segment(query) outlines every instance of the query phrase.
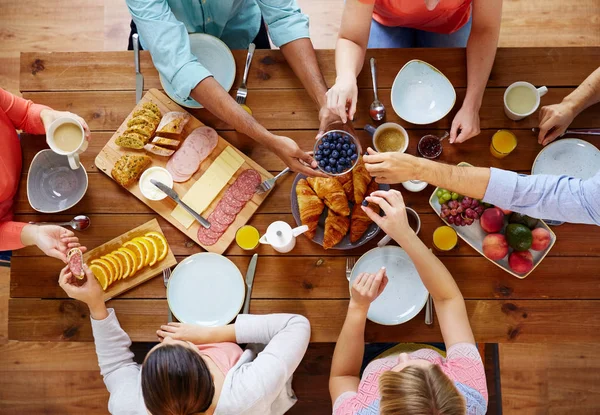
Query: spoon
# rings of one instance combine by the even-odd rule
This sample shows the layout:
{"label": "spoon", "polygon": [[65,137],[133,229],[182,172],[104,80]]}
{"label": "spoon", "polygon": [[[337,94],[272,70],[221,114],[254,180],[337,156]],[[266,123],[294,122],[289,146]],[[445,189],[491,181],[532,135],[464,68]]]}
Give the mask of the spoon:
{"label": "spoon", "polygon": [[86,229],[90,226],[90,218],[85,215],[78,215],[68,222],[54,223],[56,222],[28,222],[31,224],[43,225],[47,225],[51,224],[61,226],[69,226],[73,229],[77,231],[82,231]]}
{"label": "spoon", "polygon": [[373,85],[374,95],[374,100],[371,105],[369,112],[370,116],[374,121],[378,121],[382,120],[385,116],[386,112],[384,105],[380,102],[378,98],[377,87],[376,64],[375,58],[370,58],[370,65]]}

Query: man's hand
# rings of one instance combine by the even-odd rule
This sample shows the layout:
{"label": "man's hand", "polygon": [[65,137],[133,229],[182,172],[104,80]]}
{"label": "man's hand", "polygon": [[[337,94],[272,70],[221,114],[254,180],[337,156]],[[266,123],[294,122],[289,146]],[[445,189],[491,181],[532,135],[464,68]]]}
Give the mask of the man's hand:
{"label": "man's hand", "polygon": [[318,176],[321,177],[328,177],[325,174],[315,169],[317,168],[317,162],[307,153],[302,151],[296,142],[288,137],[282,136],[275,136],[276,140],[272,149],[283,162],[292,170],[310,177]]}
{"label": "man's hand", "polygon": [[91,138],[91,133],[89,127],[84,119],[76,114],[66,111],[57,111],[49,109],[45,109],[41,111],[40,116],[44,125],[46,132],[47,132],[50,126],[56,119],[64,117],[76,119],[82,126],[84,131],[85,140],[89,141]]}
{"label": "man's hand", "polygon": [[376,274],[362,273],[358,275],[353,284],[351,290],[351,295],[350,306],[364,310],[368,310],[372,302],[376,300],[379,295],[383,292],[388,282],[388,279],[385,272],[385,268],[382,267]]}
{"label": "man's hand", "polygon": [[353,120],[356,111],[358,91],[356,78],[350,76],[342,78],[337,77],[335,85],[327,92],[327,107],[338,116],[340,117],[343,123],[347,123],[348,119]]}
{"label": "man's hand", "polygon": [[416,166],[418,159],[414,156],[398,152],[389,152],[379,153],[368,147],[368,155],[363,156],[363,160],[366,168],[372,177],[374,177],[377,183],[393,184],[416,179]]}
{"label": "man's hand", "polygon": [[84,253],[86,248],[80,246],[79,240],[72,231],[56,225],[38,225],[28,224],[23,229],[21,239],[25,246],[35,245],[47,255],[59,259],[65,263],[67,262],[67,252],[72,248],[79,247]]}
{"label": "man's hand", "polygon": [[562,103],[542,107],[539,114],[539,128],[538,143],[545,146],[564,134],[567,129],[572,122],[576,115],[576,114],[572,106],[563,101]]}
{"label": "man's hand", "polygon": [[381,216],[368,207],[362,206],[361,207],[369,217],[374,222],[387,234],[394,238],[397,242],[401,243],[401,238],[414,233],[408,222],[405,203],[400,192],[395,190],[377,191],[366,197],[367,201],[377,204],[385,214],[385,216]]}
{"label": "man's hand", "polygon": [[319,117],[320,123],[319,131],[315,139],[317,140],[326,132],[326,128],[331,124],[337,121],[341,122],[341,118],[334,112],[325,106],[320,109],[319,113]]}
{"label": "man's hand", "polygon": [[452,123],[449,139],[450,143],[462,143],[475,136],[480,133],[480,120],[478,111],[463,106],[456,115]]}

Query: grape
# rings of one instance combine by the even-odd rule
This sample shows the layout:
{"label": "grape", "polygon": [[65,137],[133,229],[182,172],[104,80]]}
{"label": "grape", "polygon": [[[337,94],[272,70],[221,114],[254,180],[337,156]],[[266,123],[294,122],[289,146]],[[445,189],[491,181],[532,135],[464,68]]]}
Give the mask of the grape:
{"label": "grape", "polygon": [[484,209],[482,206],[478,206],[474,209],[478,215],[481,215],[483,213]]}
{"label": "grape", "polygon": [[457,201],[453,200],[451,201],[449,201],[448,206],[452,209],[456,209],[459,205],[459,203]]}
{"label": "grape", "polygon": [[464,197],[462,202],[466,204],[471,204],[471,203],[473,199],[469,198],[471,197],[466,196]]}
{"label": "grape", "polygon": [[459,198],[459,194],[455,192],[453,192],[452,191],[451,196],[453,200],[457,200]]}
{"label": "grape", "polygon": [[471,204],[471,207],[474,208],[478,206],[479,206],[479,201],[475,199],[474,199]]}
{"label": "grape", "polygon": [[448,215],[448,211],[446,210],[447,211],[442,211],[440,215],[441,217],[442,218],[446,218]]}
{"label": "grape", "polygon": [[449,209],[448,205],[444,203],[445,204],[441,204],[441,209]]}
{"label": "grape", "polygon": [[446,215],[447,217],[450,213],[450,210],[447,208],[442,207],[442,213]]}
{"label": "grape", "polygon": [[443,190],[442,189],[438,189],[436,192],[436,196],[439,198],[437,199],[442,198],[443,194]]}
{"label": "grape", "polygon": [[450,224],[454,224],[455,222],[455,218],[457,217],[453,216],[449,216],[448,215],[447,220]]}
{"label": "grape", "polygon": [[460,214],[464,212],[464,209],[462,205],[459,205],[456,209],[456,211]]}
{"label": "grape", "polygon": [[474,214],[474,215],[473,219],[478,220],[480,216],[476,211]]}
{"label": "grape", "polygon": [[456,209],[451,209],[450,212],[452,216],[456,216],[458,213]]}
{"label": "grape", "polygon": [[475,211],[473,209],[469,208],[468,207],[465,211],[465,215],[469,218],[473,218],[475,213]]}

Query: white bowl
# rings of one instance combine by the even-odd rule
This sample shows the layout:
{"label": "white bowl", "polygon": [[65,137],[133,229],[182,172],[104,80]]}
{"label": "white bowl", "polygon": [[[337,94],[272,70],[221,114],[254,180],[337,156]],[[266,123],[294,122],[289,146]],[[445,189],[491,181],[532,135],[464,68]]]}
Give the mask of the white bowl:
{"label": "white bowl", "polygon": [[168,170],[158,166],[154,166],[156,167],[151,167],[144,171],[139,180],[138,184],[140,191],[144,197],[150,200],[155,201],[159,201],[164,199],[168,196],[157,188],[156,187],[157,194],[151,194],[144,190],[144,186],[145,182],[148,182],[148,185],[155,189],[155,186],[149,182],[150,179],[155,177],[149,177],[159,172],[165,174],[168,179],[164,180],[158,180],[171,189],[173,188],[173,178]]}
{"label": "white bowl", "polygon": [[398,73],[392,86],[391,95],[392,108],[399,117],[408,122],[421,125],[437,122],[448,114],[456,102],[456,93],[450,81],[435,67],[421,60],[412,60],[405,64]]}

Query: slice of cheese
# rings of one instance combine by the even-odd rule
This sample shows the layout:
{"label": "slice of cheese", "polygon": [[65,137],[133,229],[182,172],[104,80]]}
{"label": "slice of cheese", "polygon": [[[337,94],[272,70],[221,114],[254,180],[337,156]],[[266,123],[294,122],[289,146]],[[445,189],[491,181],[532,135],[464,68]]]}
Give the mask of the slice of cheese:
{"label": "slice of cheese", "polygon": [[[206,210],[239,168],[243,165],[245,160],[228,145],[221,153],[198,180],[192,186],[181,200],[201,215]],[[194,218],[186,211],[182,207],[178,205],[170,214],[187,229],[193,224]]]}

